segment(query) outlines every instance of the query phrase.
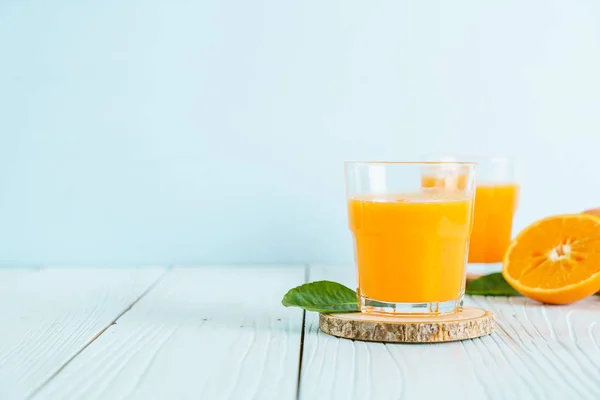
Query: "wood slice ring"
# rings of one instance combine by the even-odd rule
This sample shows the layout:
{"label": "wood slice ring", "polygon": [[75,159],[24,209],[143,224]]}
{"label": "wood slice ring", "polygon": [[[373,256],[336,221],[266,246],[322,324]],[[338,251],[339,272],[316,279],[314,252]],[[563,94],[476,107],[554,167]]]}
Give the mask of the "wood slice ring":
{"label": "wood slice ring", "polygon": [[355,340],[382,342],[405,343],[429,343],[444,342],[471,339],[491,334],[495,328],[495,319],[492,313],[484,309],[469,307],[464,307],[460,313],[435,316],[387,316],[375,314],[359,313],[320,314],[319,327],[325,333],[338,337]]}

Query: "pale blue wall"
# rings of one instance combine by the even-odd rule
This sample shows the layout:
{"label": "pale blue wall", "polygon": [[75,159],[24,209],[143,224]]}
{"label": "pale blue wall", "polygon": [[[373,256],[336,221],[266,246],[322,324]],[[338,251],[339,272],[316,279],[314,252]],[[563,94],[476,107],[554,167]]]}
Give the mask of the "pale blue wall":
{"label": "pale blue wall", "polygon": [[327,1],[247,0],[31,1],[1,0],[0,5],[0,263],[25,265],[38,263],[89,264],[271,262],[348,262],[352,255],[344,210],[342,161],[346,159],[412,159],[427,151],[504,153],[521,157],[527,174],[517,227],[544,215],[600,204],[600,4],[596,1],[463,1]]}

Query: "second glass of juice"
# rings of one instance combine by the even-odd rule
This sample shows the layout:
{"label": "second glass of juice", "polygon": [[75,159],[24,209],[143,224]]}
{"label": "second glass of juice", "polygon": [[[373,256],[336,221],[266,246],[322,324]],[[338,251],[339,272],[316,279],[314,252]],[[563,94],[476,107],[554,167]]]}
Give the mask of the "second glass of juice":
{"label": "second glass of juice", "polygon": [[[463,302],[467,256],[472,223],[475,162],[349,162],[345,165],[349,225],[354,237],[354,249],[358,280],[358,300],[362,312],[401,314],[434,314],[458,312]],[[422,187],[422,178],[428,171],[443,174],[449,187]]]}
{"label": "second glass of juice", "polygon": [[[517,180],[515,162],[509,158],[501,157],[482,157],[464,156],[462,157],[441,157],[436,160],[446,161],[467,160],[477,163],[476,193],[475,197],[473,229],[471,235],[468,262],[473,263],[498,263],[502,261],[511,239],[514,215],[517,210],[520,187]],[[443,187],[445,177],[425,176],[423,180],[423,187]]]}

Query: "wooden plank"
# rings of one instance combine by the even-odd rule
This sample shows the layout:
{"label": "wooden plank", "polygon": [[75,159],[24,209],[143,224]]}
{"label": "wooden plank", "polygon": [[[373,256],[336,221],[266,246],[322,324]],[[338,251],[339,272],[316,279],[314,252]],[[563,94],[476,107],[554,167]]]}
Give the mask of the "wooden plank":
{"label": "wooden plank", "polygon": [[472,303],[493,311],[497,316],[499,326],[532,370],[538,371],[539,378],[545,385],[550,381],[552,393],[562,393],[564,398],[600,399],[600,382],[598,378],[600,371],[600,330],[597,325],[600,321],[600,298],[595,296],[568,306],[558,306],[544,305],[523,297],[498,298],[477,296],[472,298]]}
{"label": "wooden plank", "polygon": [[[521,298],[468,298],[465,303],[494,311],[503,330],[486,337],[466,341],[431,345],[368,343],[335,338],[318,331],[318,314],[307,312],[300,387],[300,399],[453,399],[506,399],[529,398],[537,399],[598,398],[600,386],[592,380],[600,364],[600,328],[597,328],[599,299],[592,299],[567,307],[544,306]],[[309,281],[324,279],[337,281],[352,288],[356,286],[353,267],[310,267]]]}
{"label": "wooden plank", "polygon": [[166,268],[107,269],[85,268],[44,268],[40,269],[0,269],[0,364],[0,398],[13,399],[25,398],[31,394],[107,327],[165,273]]}
{"label": "wooden plank", "polygon": [[87,348],[38,394],[39,399],[104,399],[117,398],[140,399],[296,399],[303,311],[298,309],[285,309],[280,302],[287,290],[304,282],[305,267],[282,266],[278,267],[216,267],[176,268],[146,296]]}

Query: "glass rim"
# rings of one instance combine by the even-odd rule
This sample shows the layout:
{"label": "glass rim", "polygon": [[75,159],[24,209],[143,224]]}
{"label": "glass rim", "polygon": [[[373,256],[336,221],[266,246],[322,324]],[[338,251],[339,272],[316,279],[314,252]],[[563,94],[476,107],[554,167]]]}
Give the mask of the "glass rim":
{"label": "glass rim", "polygon": [[427,159],[430,158],[434,158],[441,162],[452,162],[451,160],[443,161],[444,157],[445,158],[453,159],[454,161],[461,160],[473,160],[468,162],[480,163],[483,161],[497,163],[495,162],[510,163],[515,163],[517,160],[517,158],[512,156],[488,155],[479,155],[456,153],[458,154],[448,153],[426,153],[421,156]]}
{"label": "glass rim", "polygon": [[344,161],[344,165],[458,165],[471,166],[475,166],[479,163],[472,161]]}

